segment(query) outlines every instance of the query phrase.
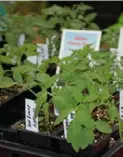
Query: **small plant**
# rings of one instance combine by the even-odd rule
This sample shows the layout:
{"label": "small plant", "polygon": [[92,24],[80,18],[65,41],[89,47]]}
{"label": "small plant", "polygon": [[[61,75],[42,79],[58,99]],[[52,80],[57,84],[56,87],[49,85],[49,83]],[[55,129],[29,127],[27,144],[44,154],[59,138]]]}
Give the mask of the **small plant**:
{"label": "small plant", "polygon": [[[31,63],[27,60],[29,56],[36,55],[37,55],[36,48],[36,46],[31,44],[24,44],[23,46],[19,47],[9,45],[5,45],[3,49],[2,47],[0,50],[0,88],[6,88],[10,87],[14,85],[22,85],[24,83],[25,85],[26,81],[28,84],[29,82],[29,80],[27,78],[32,77],[33,72],[36,71],[36,65],[35,65]],[[24,80],[25,82],[23,82],[23,78]],[[28,73],[28,77],[27,76]]]}
{"label": "small plant", "polygon": [[5,36],[7,43],[16,46],[18,43],[19,38],[21,34],[25,34],[25,43],[29,43],[35,40],[38,35],[44,44],[46,39],[48,40],[49,54],[50,56],[57,55],[59,51],[61,39],[62,29],[66,28],[71,29],[76,29],[80,30],[81,29],[85,29],[98,30],[99,28],[95,22],[94,24],[95,16],[96,18],[96,13],[92,12],[93,8],[89,6],[82,3],[78,5],[73,5],[73,7],[72,8],[66,7],[62,7],[55,5],[51,7],[42,10],[42,15],[34,14],[30,13],[29,15],[25,16],[17,14],[11,15],[6,15],[1,17],[0,22],[0,29],[1,33]]}
{"label": "small plant", "polygon": [[[113,72],[112,70],[112,66],[114,62],[115,55],[107,52],[97,52],[86,46],[83,50],[79,50],[75,51],[72,55],[61,60],[59,66],[61,70],[61,74],[59,75],[59,79],[57,83],[57,87],[52,88],[52,101],[55,106],[58,110],[60,114],[56,120],[55,125],[60,123],[67,117],[70,112],[74,112],[74,119],[70,123],[68,127],[67,139],[68,143],[71,143],[74,149],[78,152],[80,148],[85,149],[88,145],[93,144],[95,140],[99,140],[99,135],[97,138],[97,131],[101,135],[112,132],[112,127],[116,119],[117,119],[118,113],[117,109],[115,105],[115,101],[113,100],[112,95],[116,90],[118,82],[118,77],[117,73],[119,68],[115,65],[113,67]],[[61,88],[57,88],[60,86]]]}
{"label": "small plant", "polygon": [[78,5],[73,5],[72,8],[68,7],[62,7],[55,5],[54,5],[51,7],[47,8],[42,11],[43,13],[43,20],[48,21],[47,25],[48,24],[50,28],[48,30],[44,28],[44,29],[40,31],[48,38],[49,38],[49,46],[52,47],[50,54],[52,54],[52,48],[54,51],[54,47],[52,43],[52,37],[54,38],[53,40],[55,47],[55,55],[58,55],[61,38],[62,29],[76,29],[80,30],[85,29],[95,30],[99,30],[99,28],[95,22],[94,21],[97,14],[91,11],[94,9],[92,7],[82,3]]}
{"label": "small plant", "polygon": [[123,25],[123,15],[121,14],[117,22],[111,26],[110,26],[104,30],[104,35],[102,37],[102,43],[108,44],[109,47],[117,48],[118,47],[118,43],[119,39],[120,29]]}
{"label": "small plant", "polygon": [[[36,96],[36,110],[35,114],[36,118],[39,114],[42,124],[41,132],[53,131],[53,127],[58,125],[67,117],[70,112],[74,112],[74,119],[70,123],[68,127],[67,139],[68,143],[71,143],[76,152],[80,149],[85,149],[89,145],[94,143],[96,139],[99,139],[103,134],[107,133],[111,133],[113,124],[117,118],[118,113],[112,95],[116,90],[119,80],[118,76],[119,68],[115,59],[115,55],[111,53],[105,52],[99,52],[95,51],[87,46],[81,50],[76,50],[71,56],[61,59],[54,56],[48,60],[43,61],[42,65],[36,65],[32,64],[25,59],[22,63],[20,60],[20,56],[14,58],[14,67],[12,67],[7,71],[2,70],[0,77],[0,88],[7,88],[17,84],[22,85]],[[19,53],[22,57],[22,51],[27,57],[31,52],[36,52],[34,50],[32,51],[32,47],[27,44],[17,48],[10,47],[6,46],[6,47],[0,51],[2,55],[4,49],[6,53],[13,62],[13,56]],[[53,76],[52,77],[46,74],[47,68],[50,63],[54,63],[58,65],[61,69],[61,73]],[[51,122],[50,112],[49,108],[52,103],[58,110],[60,114],[53,125]],[[41,88],[40,92],[36,93],[30,88],[37,86]],[[48,91],[48,89],[53,86],[51,94]],[[40,116],[41,111],[44,114]],[[50,95],[50,99],[48,99],[48,95]],[[97,136],[98,133],[101,136]],[[56,86],[53,85],[56,84]]]}
{"label": "small plant", "polygon": [[20,35],[24,34],[25,36],[25,40],[26,38],[25,42],[28,43],[32,43],[32,40],[33,42],[38,34],[38,31],[34,30],[37,28],[35,28],[36,24],[35,23],[40,20],[40,16],[38,15],[34,15],[30,14],[26,16],[21,15],[17,14],[13,14],[15,15],[6,15],[1,17],[0,25],[0,29],[1,33],[2,34],[4,35],[6,40],[8,44],[10,44],[14,46],[17,46],[18,44],[18,40],[19,42]]}

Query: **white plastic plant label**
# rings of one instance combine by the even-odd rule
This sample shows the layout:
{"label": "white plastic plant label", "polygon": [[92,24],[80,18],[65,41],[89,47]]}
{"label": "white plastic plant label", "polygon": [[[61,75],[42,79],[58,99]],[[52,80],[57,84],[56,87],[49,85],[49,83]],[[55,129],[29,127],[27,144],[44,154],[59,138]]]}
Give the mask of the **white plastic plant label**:
{"label": "white plastic plant label", "polygon": [[119,109],[120,115],[120,117],[123,121],[123,89],[120,89],[120,105]]}
{"label": "white plastic plant label", "polygon": [[36,106],[35,101],[29,99],[25,99],[25,112],[26,120],[25,118],[26,124],[26,130],[33,131],[34,132],[38,132],[38,118],[39,117],[35,118],[35,108]]}
{"label": "white plastic plant label", "polygon": [[28,57],[28,59],[31,63],[40,65],[41,64],[43,60],[45,60],[49,58],[48,47],[46,44],[37,44],[37,52],[40,54],[37,56],[32,56]]}
{"label": "white plastic plant label", "polygon": [[63,122],[64,130],[64,137],[67,138],[67,130],[70,123],[74,118],[75,111],[72,111],[68,116]]}
{"label": "white plastic plant label", "polygon": [[116,53],[117,54],[118,53],[118,49],[114,48],[110,48],[110,52]]}
{"label": "white plastic plant label", "polygon": [[25,34],[21,34],[19,38],[18,45],[18,46],[22,46],[24,44],[25,40]]}
{"label": "white plastic plant label", "polygon": [[[123,28],[121,28],[120,31],[120,35],[119,39],[118,48],[119,56],[122,57],[123,55]],[[123,120],[123,89],[120,89],[120,99],[119,112],[121,120]],[[123,67],[119,67],[122,69],[123,69]]]}
{"label": "white plastic plant label", "polygon": [[46,44],[37,44],[37,52],[39,52],[39,55],[37,59],[38,64],[41,64],[42,61],[48,59],[49,58],[48,47]]}

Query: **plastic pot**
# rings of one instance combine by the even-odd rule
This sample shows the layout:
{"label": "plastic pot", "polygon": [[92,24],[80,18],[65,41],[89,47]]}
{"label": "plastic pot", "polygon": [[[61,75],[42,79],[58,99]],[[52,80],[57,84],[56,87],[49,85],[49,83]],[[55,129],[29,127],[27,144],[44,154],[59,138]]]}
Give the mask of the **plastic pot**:
{"label": "plastic pot", "polygon": [[0,141],[0,156],[3,157],[67,157],[69,156],[65,156],[51,152],[42,150],[40,148],[40,150],[32,148],[25,146],[10,142],[4,141]]}
{"label": "plastic pot", "polygon": [[[0,135],[1,135],[0,139],[5,140],[23,145],[27,146],[31,148],[47,150],[58,154],[67,155],[71,157],[100,157],[108,150],[110,138],[110,135],[105,135],[104,138],[95,144],[88,146],[85,150],[81,150],[77,153],[74,151],[71,145],[67,143],[66,139],[57,136],[61,133],[58,131],[56,131],[56,134],[52,135],[49,136],[41,133],[37,133],[29,131],[22,129],[14,129],[16,130],[10,129],[0,129]],[[12,137],[11,135],[12,133]],[[62,131],[63,133],[63,130]]]}
{"label": "plastic pot", "polygon": [[117,141],[117,143],[106,152],[102,157],[122,157],[123,151],[123,143],[122,145],[121,141]]}

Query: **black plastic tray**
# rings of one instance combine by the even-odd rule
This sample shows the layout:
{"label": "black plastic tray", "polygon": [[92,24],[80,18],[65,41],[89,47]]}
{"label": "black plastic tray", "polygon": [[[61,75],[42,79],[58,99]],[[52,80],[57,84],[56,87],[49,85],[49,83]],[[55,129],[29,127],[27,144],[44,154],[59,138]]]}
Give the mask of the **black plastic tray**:
{"label": "black plastic tray", "polygon": [[123,155],[123,145],[120,140],[118,140],[115,145],[108,150],[102,157],[122,157]]}
{"label": "black plastic tray", "polygon": [[66,155],[67,156],[58,154],[48,151],[45,151],[40,149],[40,150],[32,148],[18,144],[17,144],[10,142],[4,141],[0,141],[0,156],[3,157],[70,157]]}
{"label": "black plastic tray", "polygon": [[105,153],[108,149],[109,145],[110,135],[106,135],[103,139],[96,144],[89,146],[87,149],[83,150],[82,150],[78,153],[75,152],[72,147],[70,143],[69,145],[66,140],[57,136],[50,136],[39,133],[36,133],[25,130],[17,130],[9,129],[5,128],[7,129],[0,129],[0,140],[5,140],[11,142],[12,142],[30,147],[30,148],[41,149],[53,152],[58,154],[67,155],[71,157],[101,157],[101,155]]}
{"label": "black plastic tray", "polygon": [[[24,119],[25,117],[25,99],[28,98],[26,99],[30,99],[34,100],[35,98],[35,97],[31,92],[27,90],[28,91],[23,91],[17,94],[12,97],[11,97],[5,102],[1,104],[0,105],[0,127],[3,127],[1,126],[5,127],[9,126],[15,122],[21,119]],[[37,87],[33,89],[36,91],[37,93],[39,89]]]}

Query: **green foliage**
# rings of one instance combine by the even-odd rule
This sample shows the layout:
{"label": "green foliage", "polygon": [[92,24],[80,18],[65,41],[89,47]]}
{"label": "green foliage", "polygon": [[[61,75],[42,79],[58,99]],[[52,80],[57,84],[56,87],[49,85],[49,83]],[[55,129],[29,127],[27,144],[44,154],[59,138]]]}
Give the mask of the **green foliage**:
{"label": "green foliage", "polygon": [[[109,124],[110,121],[112,125],[117,117],[117,110],[114,105],[114,101],[112,98],[112,90],[116,90],[119,80],[114,74],[114,72],[118,74],[119,69],[116,64],[114,67],[115,56],[108,52],[102,52],[102,53],[95,51],[88,46],[84,47],[83,49],[73,51],[72,55],[68,57],[61,59],[54,57],[48,60],[44,61],[42,65],[35,65],[31,63],[26,58],[31,55],[35,53],[36,46],[27,44],[19,47],[9,45],[5,45],[5,47],[0,50],[0,56],[4,57],[6,52],[6,56],[13,60],[12,65],[9,70],[5,70],[1,62],[0,79],[0,88],[7,88],[12,86],[16,84],[23,85],[27,89],[31,91],[36,97],[36,109],[35,116],[37,117],[41,110],[42,110],[45,116],[45,124],[48,128],[49,120],[49,106],[52,102],[58,110],[60,114],[53,125],[57,125],[63,121],[68,115],[71,111],[75,111],[75,117],[68,127],[67,140],[73,147],[77,152],[80,148],[85,149],[88,145],[94,143],[94,133],[96,129],[102,133],[111,133],[111,128]],[[96,119],[92,116],[95,109],[98,107],[102,106],[102,105],[107,107],[107,115],[109,119],[108,121],[103,119]],[[46,72],[48,65],[54,62],[61,68],[61,73],[53,76],[49,76]],[[39,86],[41,90],[39,93],[36,93],[30,89],[34,86]],[[48,92],[49,87],[51,87],[54,86],[51,93]],[[50,94],[51,98],[49,101],[46,97]],[[24,54],[26,57],[24,60],[21,59]],[[90,54],[92,60],[88,59]],[[112,67],[116,70],[111,71]],[[8,64],[10,64],[10,60],[8,60]],[[6,62],[7,65],[7,59]],[[56,84],[56,86],[53,85]]]}
{"label": "green foliage", "polygon": [[43,29],[44,34],[48,37],[49,41],[49,51],[51,56],[54,55],[58,55],[59,50],[60,46],[61,37],[61,33],[63,29],[74,29],[79,30],[86,29],[99,30],[99,28],[96,23],[92,22],[95,20],[96,14],[97,13],[92,12],[93,8],[89,6],[82,3],[78,5],[73,5],[72,8],[67,7],[63,7],[55,5],[52,6],[43,10],[43,19],[48,21],[48,26],[52,25],[52,28],[47,30],[48,29]]}
{"label": "green foliage", "polygon": [[100,131],[100,132],[107,133],[111,133],[112,130],[108,123],[108,122],[100,120],[98,120],[97,122],[96,120],[95,126],[96,124],[96,129]]}
{"label": "green foliage", "polygon": [[[52,88],[52,101],[55,106],[58,110],[60,114],[56,120],[55,124],[57,125],[61,122],[68,116],[68,112],[73,111],[75,112],[75,117],[70,123],[68,127],[67,139],[69,143],[71,143],[76,152],[81,148],[84,149],[90,144],[94,143],[94,131],[97,130],[102,133],[111,133],[112,131],[110,124],[111,123],[112,125],[117,118],[117,109],[112,98],[112,89],[116,91],[118,83],[114,76],[114,72],[111,72],[112,66],[114,66],[114,61],[116,56],[108,52],[101,52],[95,51],[87,46],[81,50],[75,50],[71,56],[61,59],[58,64],[62,72],[59,75],[59,79],[57,82],[57,88]],[[106,106],[107,110],[107,116],[109,120],[100,119],[96,119],[92,116],[96,107]],[[91,60],[88,59],[88,55],[91,55]],[[90,66],[90,62],[93,63],[93,66]],[[117,73],[116,69],[118,69],[118,66],[115,70],[116,74]],[[114,80],[117,82],[113,85]],[[59,88],[60,85],[63,88]],[[80,138],[82,140],[76,140]]]}
{"label": "green foliage", "polygon": [[104,30],[104,35],[102,37],[102,43],[108,44],[110,48],[111,47],[116,48],[118,47],[118,43],[119,39],[120,29],[123,25],[123,14],[121,14],[117,22],[114,24],[110,26]]}
{"label": "green foliage", "polygon": [[[23,46],[19,47],[14,46],[7,44],[9,45],[6,45],[2,48],[0,48],[0,83],[0,88],[7,88],[12,86],[16,84],[25,84],[23,83],[29,84],[29,77],[32,77],[31,73],[33,73],[37,70],[38,66],[31,63],[28,61],[27,60],[28,57],[34,55],[34,54],[37,55],[36,50],[36,46],[31,44],[24,44]],[[8,66],[9,64],[8,69],[5,68],[7,64]],[[34,82],[34,78],[32,78],[33,84]],[[25,56],[25,58],[23,61],[23,56]],[[27,76],[28,74],[28,78]]]}
{"label": "green foliage", "polygon": [[49,41],[48,48],[49,46],[49,52],[50,56],[58,55],[60,46],[62,29],[66,28],[71,29],[86,29],[99,30],[99,27],[94,22],[96,15],[93,11],[92,12],[93,8],[89,6],[82,3],[78,5],[73,5],[73,7],[72,8],[66,7],[62,7],[55,5],[52,6],[48,8],[42,10],[42,15],[34,14],[29,13],[31,14],[25,16],[17,14],[7,15],[1,17],[0,22],[0,32],[5,35],[8,44],[10,44],[14,46],[17,46],[19,38],[21,34],[25,34],[25,43],[29,43],[35,40],[37,36],[40,36],[42,42],[45,42],[46,37]]}

